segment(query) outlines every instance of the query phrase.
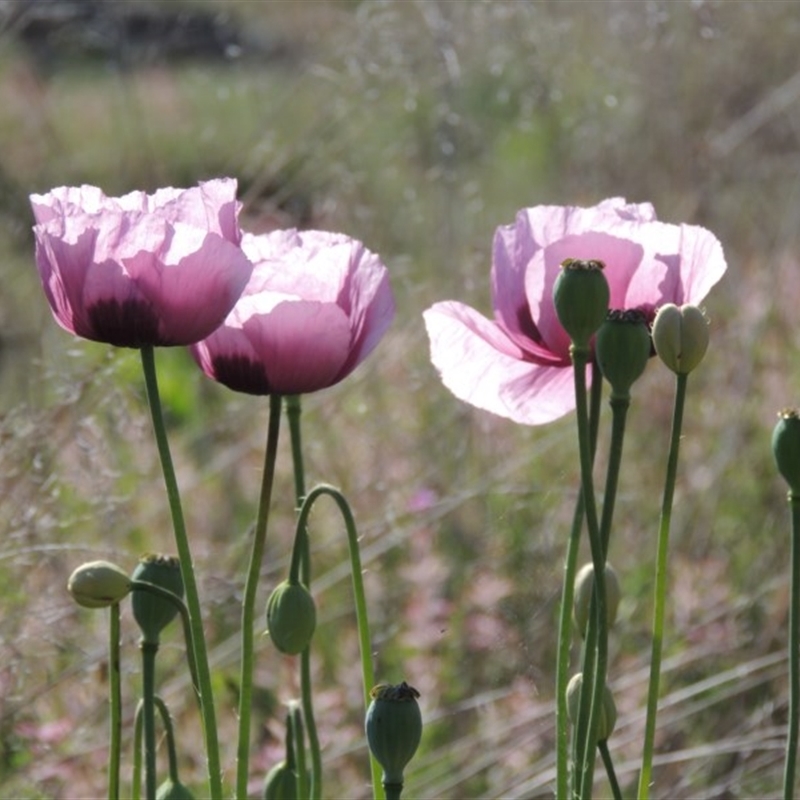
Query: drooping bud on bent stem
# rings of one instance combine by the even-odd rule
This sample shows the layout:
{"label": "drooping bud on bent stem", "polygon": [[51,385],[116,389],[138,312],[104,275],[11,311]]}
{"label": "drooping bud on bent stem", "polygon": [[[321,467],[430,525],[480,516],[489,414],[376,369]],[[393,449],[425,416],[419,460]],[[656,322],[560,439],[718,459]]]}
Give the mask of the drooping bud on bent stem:
{"label": "drooping bud on bent stem", "polygon": [[73,572],[68,581],[67,589],[75,601],[80,605],[87,608],[104,608],[120,602],[127,596],[131,588],[131,579],[119,566],[107,561],[99,560],[82,564]]}

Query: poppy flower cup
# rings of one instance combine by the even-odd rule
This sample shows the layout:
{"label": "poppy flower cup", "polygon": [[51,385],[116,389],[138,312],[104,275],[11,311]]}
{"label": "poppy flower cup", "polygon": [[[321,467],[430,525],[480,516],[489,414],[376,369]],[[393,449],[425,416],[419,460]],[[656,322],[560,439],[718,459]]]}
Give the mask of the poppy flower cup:
{"label": "poppy flower cup", "polygon": [[261,235],[245,234],[241,245],[254,264],[254,271],[239,301],[220,328],[190,349],[197,363],[208,376],[236,391],[257,395],[292,395],[313,392],[336,384],[349,374],[372,352],[393,319],[395,307],[386,267],[361,243],[342,234],[289,229]]}
{"label": "poppy flower cup", "polygon": [[138,191],[113,199],[94,186],[60,187],[30,198],[34,214],[35,256],[43,287],[56,321],[69,332],[86,339],[128,347],[189,345],[204,338],[222,323],[245,287],[253,267],[240,248],[241,233],[237,221],[240,205],[236,199],[236,180],[218,178],[188,189],[163,188],[150,195]]}
{"label": "poppy flower cup", "polygon": [[550,422],[572,411],[575,405],[569,338],[558,320],[552,298],[553,285],[565,259],[599,260],[605,264],[604,273],[610,287],[610,309],[641,310],[651,322],[657,308],[666,303],[699,304],[727,270],[722,248],[715,236],[703,227],[658,222],[652,204],[630,204],[621,198],[612,198],[592,207],[539,206],[519,211],[513,224],[498,228],[494,237],[491,279],[494,316],[491,320],[465,304],[454,301],[439,302],[424,312],[432,359],[445,385],[459,400],[522,424],[536,425]]}

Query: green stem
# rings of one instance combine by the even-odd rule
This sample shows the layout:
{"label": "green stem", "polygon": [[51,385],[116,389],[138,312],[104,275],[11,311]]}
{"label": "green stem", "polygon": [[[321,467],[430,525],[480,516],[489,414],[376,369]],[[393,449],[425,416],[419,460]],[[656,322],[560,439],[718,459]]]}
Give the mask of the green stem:
{"label": "green stem", "polygon": [[796,796],[794,791],[798,742],[798,729],[800,725],[800,494],[790,491],[788,495],[791,512],[791,590],[789,616],[789,708],[788,731],[784,772],[784,799],[790,800]]}
{"label": "green stem", "polygon": [[386,800],[401,800],[401,796],[403,787],[403,784],[389,783],[383,783],[382,786],[386,795]]}
{"label": "green stem", "polygon": [[179,783],[177,751],[176,750],[174,731],[172,720],[165,702],[158,695],[154,695],[154,702],[159,711],[164,729],[167,743],[168,753],[168,767],[170,780],[174,783]]}
{"label": "green stem", "polygon": [[192,635],[191,639],[200,692],[201,712],[205,742],[210,797],[215,799],[223,796],[221,767],[216,719],[202,613],[191,553],[173,464],[169,448],[159,395],[153,347],[147,346],[141,349],[141,357],[149,407],[172,518],[175,541],[179,559],[191,624]]}
{"label": "green stem", "polygon": [[290,714],[290,725],[293,737],[294,769],[296,769],[299,798],[305,798],[309,796],[308,778],[305,755],[305,739],[304,728],[301,709],[297,706],[293,704]]}
{"label": "green stem", "polygon": [[607,740],[601,740],[598,744],[598,748],[600,752],[606,771],[614,800],[622,800],[622,793],[616,775],[613,763],[607,744]]}
{"label": "green stem", "polygon": [[610,398],[610,404],[612,411],[612,430],[601,521],[600,528],[604,558],[607,558],[609,542],[617,493],[627,415],[630,404],[630,394],[618,395],[612,394]]}
{"label": "green stem", "polygon": [[120,796],[120,771],[122,720],[120,644],[120,605],[116,603],[109,607],[109,691],[110,713],[110,740],[108,770],[108,794],[109,800],[117,800]]}
{"label": "green stem", "polygon": [[[556,686],[557,786],[556,797],[565,798],[569,796],[569,722],[566,695],[569,678],[570,649],[572,637],[572,612],[574,597],[574,586],[580,542],[580,536],[584,517],[583,494],[581,490],[577,499],[565,559],[565,566],[559,617],[558,645],[556,671]],[[602,394],[602,378],[596,368],[591,388],[589,420],[592,454],[595,451],[599,419],[600,402]]]}
{"label": "green stem", "polygon": [[145,781],[145,797],[149,800],[155,800],[157,788],[155,717],[155,659],[158,648],[158,642],[140,641],[140,647],[142,654],[142,687]]}
{"label": "green stem", "polygon": [[[590,798],[593,781],[595,744],[605,678],[607,655],[606,603],[605,594],[604,554],[595,501],[592,471],[592,451],[587,407],[586,378],[586,367],[589,361],[590,351],[588,347],[577,347],[573,344],[571,348],[575,386],[576,412],[580,458],[582,490],[594,572],[594,587],[597,606],[596,613],[599,623],[596,654],[596,664],[590,668],[595,656],[593,647],[586,647],[584,653],[583,684],[576,736],[579,755],[575,785],[580,787],[579,797],[583,800]],[[587,686],[592,686],[588,718],[584,711],[586,703],[584,698]]]}
{"label": "green stem", "polygon": [[254,634],[256,593],[262,565],[277,455],[281,402],[280,395],[271,395],[267,439],[261,489],[251,552],[242,602],[241,631],[241,663],[237,760],[236,795],[237,800],[246,800],[249,771],[249,757],[254,656]]}
{"label": "green stem", "polygon": [[659,689],[665,614],[667,574],[667,556],[672,507],[675,486],[687,380],[687,374],[677,374],[677,380],[670,443],[658,536],[654,599],[652,650],[642,763],[638,788],[638,798],[644,800],[648,798],[651,778]]}
{"label": "green stem", "polygon": [[[301,653],[300,666],[301,696],[304,717],[307,729],[312,766],[311,775],[311,800],[320,800],[322,789],[322,757],[313,704],[310,645]],[[299,394],[286,397],[286,408],[290,431],[296,506],[300,508],[305,498],[305,477],[300,420],[301,414],[301,400]],[[310,590],[311,578],[310,545],[306,525],[300,531],[300,547],[302,583]]]}
{"label": "green stem", "polygon": [[134,733],[133,737],[134,745],[134,751],[131,795],[132,800],[140,800],[141,796],[142,745],[142,731],[143,701],[139,700],[136,708],[134,722]]}
{"label": "green stem", "polygon": [[[326,484],[320,484],[309,493],[303,502],[297,522],[298,531],[306,528],[308,516],[315,501],[322,495],[327,495],[335,501],[342,515],[347,531],[351,564],[351,573],[356,613],[364,694],[364,706],[365,712],[371,701],[369,693],[375,683],[371,655],[371,643],[361,561],[358,543],[358,536],[354,517],[345,497],[338,489]],[[384,800],[380,779],[381,770],[375,759],[371,757],[370,762],[373,785],[373,795],[376,800]],[[293,564],[296,557],[293,553]]]}

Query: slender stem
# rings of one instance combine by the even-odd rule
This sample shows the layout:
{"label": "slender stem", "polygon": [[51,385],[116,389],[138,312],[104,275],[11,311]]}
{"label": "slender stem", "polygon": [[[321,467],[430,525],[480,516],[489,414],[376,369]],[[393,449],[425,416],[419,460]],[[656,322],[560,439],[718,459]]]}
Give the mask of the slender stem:
{"label": "slender stem", "polygon": [[309,796],[308,778],[305,755],[305,739],[304,728],[301,709],[295,705],[291,708],[290,717],[290,726],[293,736],[294,768],[297,774],[298,798],[305,798]]}
{"label": "slender stem", "polygon": [[237,760],[236,793],[237,800],[246,800],[249,771],[249,759],[254,653],[255,600],[263,560],[277,453],[281,404],[281,396],[271,394],[267,439],[261,489],[251,552],[242,602],[241,643],[241,663]]}
{"label": "slender stem", "polygon": [[656,724],[664,627],[666,597],[668,544],[674,491],[676,480],[678,459],[687,381],[687,374],[678,374],[677,378],[670,444],[658,536],[654,599],[652,650],[642,762],[638,788],[638,799],[647,800],[650,786]]}
{"label": "slender stem", "polygon": [[383,783],[382,786],[386,794],[386,800],[401,800],[401,796],[403,787],[403,784],[389,783]]}
{"label": "slender stem", "polygon": [[612,411],[612,431],[600,528],[604,557],[607,557],[618,485],[618,481],[622,456],[627,414],[630,404],[630,395],[611,395],[610,404]]}
{"label": "slender stem", "polygon": [[[320,800],[322,789],[322,757],[313,704],[310,645],[301,652],[300,665],[301,699],[307,732],[312,765],[311,774],[311,790],[310,797],[314,800]],[[286,398],[287,417],[289,422],[295,490],[295,500],[298,510],[304,501],[306,490],[300,419],[301,415],[301,400],[299,395],[291,395]],[[311,577],[310,546],[306,524],[300,530],[299,543],[296,536],[295,544],[300,546],[300,565],[302,582],[310,591]]]}
{"label": "slender stem", "polygon": [[132,800],[140,800],[141,796],[142,745],[142,729],[143,707],[143,701],[139,700],[136,708],[134,722],[134,733],[133,737],[134,745],[134,752],[131,795]]}
{"label": "slender stem", "polygon": [[210,796],[215,799],[223,796],[221,767],[216,719],[202,613],[191,553],[173,464],[169,448],[159,395],[153,347],[147,346],[141,349],[141,357],[149,407],[172,517],[175,541],[179,559],[191,624],[192,634],[191,638],[200,692],[201,712],[206,753]]}
{"label": "slender stem", "polygon": [[110,740],[108,770],[108,794],[109,800],[117,800],[120,796],[120,771],[121,749],[122,715],[121,683],[120,642],[120,605],[116,603],[109,607],[109,691],[110,713]]}
{"label": "slender stem", "polygon": [[[315,501],[322,495],[329,495],[336,503],[344,520],[348,537],[350,560],[360,650],[365,712],[371,701],[369,693],[375,682],[371,654],[371,643],[361,561],[358,543],[358,536],[354,517],[345,497],[337,488],[321,483],[308,493],[302,505],[297,522],[298,531],[306,527],[308,516]],[[373,795],[376,800],[384,800],[384,795],[381,789],[381,770],[374,758],[370,757],[370,762],[373,785]]]}
{"label": "slender stem", "polygon": [[140,646],[142,657],[142,686],[145,780],[145,795],[148,800],[155,800],[157,788],[156,759],[155,714],[155,658],[159,643],[148,641],[141,641]]}
{"label": "slender stem", "polygon": [[[569,722],[566,695],[569,678],[570,649],[572,636],[572,610],[574,598],[574,586],[580,542],[580,536],[584,517],[583,494],[581,490],[577,498],[565,559],[565,565],[559,621],[558,645],[556,671],[556,687],[557,785],[556,798],[565,798],[569,797]],[[595,370],[590,395],[589,425],[592,453],[595,451],[599,419],[600,400],[602,395],[602,381],[599,370]]]}
{"label": "slender stem", "polygon": [[164,729],[167,743],[168,753],[168,767],[170,780],[174,783],[179,783],[177,752],[175,742],[174,729],[169,711],[163,699],[159,696],[155,694],[154,699],[155,706],[159,711]]}
{"label": "slender stem", "polygon": [[598,742],[598,746],[606,771],[614,800],[622,800],[622,793],[616,775],[613,763],[607,744],[607,740],[602,740]]}
{"label": "slender stem", "polygon": [[606,603],[605,594],[604,551],[601,538],[594,493],[592,470],[592,451],[589,428],[586,386],[586,368],[590,354],[589,348],[576,347],[573,343],[571,348],[575,386],[576,406],[582,489],[594,572],[594,589],[597,606],[596,615],[599,622],[595,672],[586,667],[594,658],[593,648],[585,647],[581,712],[585,706],[584,695],[588,686],[592,686],[590,707],[588,716],[579,712],[576,739],[581,757],[578,761],[575,785],[580,787],[579,798],[586,800],[591,796],[594,769],[595,735],[604,686],[607,656]]}
{"label": "slender stem", "polygon": [[791,512],[791,593],[789,613],[789,708],[788,731],[784,772],[784,799],[791,800],[795,795],[795,779],[798,743],[798,730],[800,726],[800,494],[790,491],[788,495]]}

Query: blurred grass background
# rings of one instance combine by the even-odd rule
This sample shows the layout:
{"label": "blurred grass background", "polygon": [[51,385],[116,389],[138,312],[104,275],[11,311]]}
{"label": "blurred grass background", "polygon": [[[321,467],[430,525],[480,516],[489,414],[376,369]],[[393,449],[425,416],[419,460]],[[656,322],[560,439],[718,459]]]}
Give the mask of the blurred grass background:
{"label": "blurred grass background", "polygon": [[[611,195],[654,204],[662,220],[706,225],[725,246],[730,271],[705,304],[712,323],[712,349],[690,386],[673,525],[670,613],[653,797],[766,798],[780,794],[785,718],[788,521],[784,488],[772,467],[769,439],[778,408],[800,402],[799,336],[800,78],[798,2],[747,1],[461,2],[242,2],[4,3],[0,59],[0,445],[0,790],[5,797],[103,797],[106,751],[105,616],[75,608],[64,590],[70,570],[85,560],[104,557],[132,569],[141,551],[172,548],[169,518],[145,407],[137,354],[69,338],[51,319],[35,270],[27,195],[63,184],[96,183],[112,194],[227,175],[239,178],[245,228],[256,231],[291,225],[339,230],[362,240],[390,267],[398,308],[396,322],[372,358],[343,384],[303,400],[308,482],[329,481],[345,489],[360,525],[379,681],[407,680],[419,689],[427,730],[407,776],[407,798],[528,798],[552,796],[555,627],[564,548],[577,485],[573,420],[527,429],[472,409],[449,396],[430,365],[420,313],[437,299],[459,299],[490,313],[489,271],[492,233],[520,208],[541,203],[591,204]],[[230,393],[205,379],[182,350],[158,353],[162,387],[207,615],[226,764],[233,771],[239,599],[266,432],[266,402]],[[634,797],[646,687],[653,560],[672,400],[672,378],[654,361],[634,396],[611,550],[624,590],[610,673],[621,717],[611,744],[626,795]],[[319,508],[312,526],[314,587],[321,617],[313,655],[328,797],[369,797],[355,634],[343,529],[333,512]],[[298,694],[294,666],[263,641],[259,652],[252,788],[281,755],[284,703]],[[179,723],[184,781],[202,787],[199,726],[186,682],[177,630],[166,638],[158,668],[163,693]],[[293,527],[291,467],[284,438],[261,599],[285,573]],[[132,716],[139,679],[136,626],[124,617],[126,720]]]}

